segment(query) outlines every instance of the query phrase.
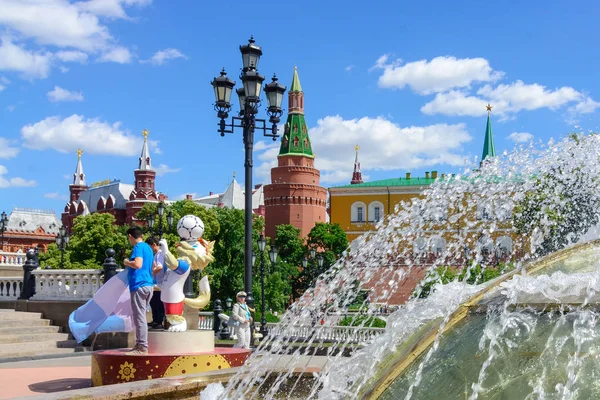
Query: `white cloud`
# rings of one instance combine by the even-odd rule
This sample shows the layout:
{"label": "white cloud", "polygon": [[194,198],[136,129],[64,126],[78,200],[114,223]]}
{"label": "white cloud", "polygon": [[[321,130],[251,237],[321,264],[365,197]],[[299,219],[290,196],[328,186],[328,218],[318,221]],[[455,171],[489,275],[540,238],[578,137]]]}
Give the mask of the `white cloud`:
{"label": "white cloud", "polygon": [[354,65],[349,65],[345,67],[345,71],[350,72],[354,69]]}
{"label": "white cloud", "polygon": [[13,146],[13,141],[10,140],[2,137],[0,137],[0,158],[13,158],[20,152],[20,148]]}
{"label": "white cloud", "polygon": [[153,167],[154,170],[158,176],[163,176],[168,173],[175,173],[180,171],[182,169],[178,168],[171,168],[164,164],[160,164],[160,165]]}
{"label": "white cloud", "polygon": [[145,63],[151,63],[155,65],[162,65],[168,60],[180,58],[187,59],[187,57],[178,50],[173,48],[169,48],[167,49],[158,51],[148,60],[144,60],[140,62]]}
{"label": "white cloud", "polygon": [[439,114],[454,116],[480,116],[486,114],[486,101],[477,97],[467,95],[463,92],[459,91],[451,91],[446,93],[438,93],[433,100],[421,107],[421,112],[428,115]]}
{"label": "white cloud", "polygon": [[127,48],[118,46],[119,47],[114,47],[109,50],[101,55],[98,59],[99,62],[114,62],[122,64],[130,63],[132,60],[132,56],[130,52]]}
{"label": "white cloud", "polygon": [[60,51],[55,54],[55,55],[60,61],[67,62],[73,62],[84,63],[88,60],[88,56],[85,52],[79,51]]}
{"label": "white cloud", "polygon": [[513,132],[507,137],[511,140],[516,143],[525,143],[529,142],[533,139],[533,135],[529,133],[525,132]]}
{"label": "white cloud", "polygon": [[378,83],[380,87],[401,89],[408,85],[414,91],[423,95],[441,92],[456,88],[466,88],[476,82],[493,82],[501,78],[503,73],[492,69],[487,60],[483,58],[472,58],[458,59],[452,56],[439,56],[430,61],[424,60],[407,63],[403,65],[401,59],[389,62],[389,55],[384,55],[377,60],[374,68],[383,69],[383,73],[379,78]]}
{"label": "white cloud", "polygon": [[596,108],[600,108],[600,102],[595,101],[588,96],[574,106],[569,108],[569,111],[574,114],[586,114],[595,112]]}
{"label": "white cloud", "polygon": [[[465,157],[461,154],[463,145],[472,139],[468,133],[464,124],[439,124],[427,126],[418,126],[402,127],[382,117],[374,118],[364,117],[360,119],[346,120],[339,116],[328,116],[317,121],[317,126],[309,130],[313,148],[316,155],[316,167],[321,170],[321,182],[326,183],[351,181],[354,157],[354,147],[357,143],[361,146],[359,156],[363,172],[370,170],[408,170],[442,164],[455,166],[464,164]],[[269,182],[270,167],[275,165],[280,143],[276,143],[270,146],[265,146],[265,151],[257,156],[262,163],[257,167],[257,175]]]}
{"label": "white cloud", "polygon": [[[527,84],[518,80],[509,84],[501,84],[495,87],[485,85],[476,91],[478,96],[471,96],[461,91],[452,91],[445,93],[438,93],[433,100],[421,107],[422,112],[429,115],[440,114],[451,116],[481,116],[486,114],[485,104],[490,103],[493,107],[493,112],[504,118],[524,110],[529,111],[544,108],[555,110],[569,103],[581,100],[582,94],[571,87],[565,86],[553,90],[539,84]],[[582,104],[581,109],[587,109],[593,107],[595,102],[589,99],[592,103]]]}
{"label": "white cloud", "polygon": [[[133,135],[122,130],[120,122],[111,124],[95,119],[87,119],[83,116],[75,114],[63,119],[57,116],[49,117],[34,124],[24,126],[21,130],[21,136],[26,148],[37,150],[53,149],[60,152],[74,152],[80,147],[89,154],[107,154],[123,156],[133,156],[138,155],[142,147],[142,135]],[[150,147],[155,148],[158,142],[149,141]]]}
{"label": "white cloud", "polygon": [[[9,37],[0,37],[0,70],[9,71],[13,71],[21,73],[24,78],[46,78],[50,70],[52,59],[52,54],[48,52],[34,52],[27,50],[23,46],[15,45]],[[1,8],[1,0],[0,1]]]}
{"label": "white cloud", "polygon": [[0,0],[0,23],[17,32],[23,37],[33,39],[41,45],[50,45],[62,48],[70,47],[86,51],[93,51],[107,47],[113,39],[105,26],[101,25],[97,16],[92,13],[83,11],[78,8],[77,3],[73,3],[63,0]]}
{"label": "white cloud", "polygon": [[72,101],[78,101],[80,102],[84,100],[82,92],[69,91],[58,86],[55,86],[53,90],[47,93],[47,97],[51,102]]}
{"label": "white cloud", "polygon": [[60,194],[56,192],[52,192],[54,193],[46,193],[44,194],[44,198],[51,199],[55,199],[64,201],[68,201],[69,197],[65,194]]}
{"label": "white cloud", "polygon": [[[0,70],[21,71],[26,78],[47,78],[52,61],[85,63],[90,55],[99,55],[99,61],[106,62],[129,63],[132,58],[130,51],[125,47],[119,44],[117,39],[112,36],[103,18],[125,18],[131,20],[125,12],[124,7],[136,6],[141,7],[151,4],[151,0],[95,0],[79,1],[57,0],[0,0],[0,25],[3,37],[0,49]],[[44,49],[50,46],[59,49],[55,54]],[[30,47],[35,44],[42,47],[32,50],[25,48],[25,42]],[[59,66],[63,72],[65,67]]]}
{"label": "white cloud", "polygon": [[29,187],[36,186],[37,182],[33,180],[27,180],[19,177],[9,178],[4,176],[9,172],[4,165],[0,165],[0,188],[17,187]]}
{"label": "white cloud", "polygon": [[14,105],[10,105],[6,107],[6,110],[10,112],[13,112],[16,108],[16,106]]}

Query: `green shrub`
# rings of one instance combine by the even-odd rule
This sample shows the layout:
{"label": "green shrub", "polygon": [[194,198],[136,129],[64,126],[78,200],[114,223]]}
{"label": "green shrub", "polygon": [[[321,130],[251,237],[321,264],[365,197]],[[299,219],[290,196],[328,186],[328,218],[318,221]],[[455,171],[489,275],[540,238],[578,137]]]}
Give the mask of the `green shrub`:
{"label": "green shrub", "polygon": [[[267,312],[265,315],[266,322],[269,323],[276,323],[280,322],[280,320],[278,316],[272,314]],[[261,321],[262,315],[260,311],[257,311],[254,315],[255,323],[260,323]]]}
{"label": "green shrub", "polygon": [[380,318],[376,317],[369,317],[365,315],[361,315],[359,316],[347,316],[340,321],[337,325],[344,326],[358,326],[380,328],[386,328],[386,321]]}

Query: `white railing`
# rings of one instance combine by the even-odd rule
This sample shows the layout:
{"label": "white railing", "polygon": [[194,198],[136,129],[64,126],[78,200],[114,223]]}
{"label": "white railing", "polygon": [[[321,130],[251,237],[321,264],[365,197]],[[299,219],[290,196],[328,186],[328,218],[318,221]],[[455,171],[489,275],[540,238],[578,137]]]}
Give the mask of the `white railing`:
{"label": "white railing", "polygon": [[268,323],[267,326],[271,335],[282,335],[287,338],[303,341],[313,340],[317,342],[340,342],[366,344],[372,341],[374,337],[384,332],[385,328],[363,328],[347,326],[320,326],[322,325],[309,326],[305,325],[293,326],[286,325],[284,332],[279,323]]}
{"label": "white railing", "polygon": [[102,284],[101,274],[104,271],[95,269],[83,270],[52,269],[54,270],[37,269],[31,272],[35,277],[35,294],[30,300],[88,300],[95,294]]}
{"label": "white railing", "polygon": [[204,312],[199,312],[199,317],[198,330],[213,330],[214,313],[211,311],[202,311]]}
{"label": "white railing", "polygon": [[4,266],[7,267],[22,267],[26,260],[26,254],[24,253],[8,252],[4,252],[0,251],[0,267]]}
{"label": "white railing", "polygon": [[20,294],[23,277],[0,277],[0,300],[13,300],[17,299]]}

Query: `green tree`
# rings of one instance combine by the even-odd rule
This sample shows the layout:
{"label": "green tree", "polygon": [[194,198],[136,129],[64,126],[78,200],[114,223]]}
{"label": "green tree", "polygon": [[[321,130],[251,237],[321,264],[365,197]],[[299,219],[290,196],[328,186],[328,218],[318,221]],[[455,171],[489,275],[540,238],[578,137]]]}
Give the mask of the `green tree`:
{"label": "green tree", "polygon": [[[307,287],[305,278],[301,276],[301,262],[306,253],[306,249],[304,242],[300,236],[300,229],[296,228],[290,224],[285,224],[276,226],[275,245],[278,249],[279,261],[277,264],[277,268],[280,272],[281,277],[287,280],[289,287],[289,292],[293,300],[300,296]],[[286,287],[283,291],[288,292]],[[289,303],[289,298],[285,305]]]}
{"label": "green tree", "polygon": [[585,141],[591,136],[576,134],[571,134],[564,152],[555,156],[560,159],[555,166],[539,176],[536,180],[533,189],[527,193],[523,200],[516,204],[512,222],[520,235],[530,236],[537,232],[542,235],[541,242],[535,251],[539,255],[543,255],[553,252],[566,246],[571,242],[575,242],[593,226],[599,222],[599,215],[597,211],[600,204],[600,199],[597,194],[597,186],[598,178],[587,173],[586,160],[581,160],[578,154],[585,151]]}
{"label": "green tree", "polygon": [[127,237],[122,233],[122,229],[115,225],[115,218],[111,214],[103,213],[96,213],[84,216],[79,216],[75,218],[69,243],[69,256],[72,268],[100,268],[105,258],[105,250],[112,247],[116,252],[117,262],[120,262],[126,255],[130,247]]}
{"label": "green tree", "polygon": [[[40,267],[49,267],[53,269],[57,269],[61,268],[61,253],[57,245],[54,243],[48,246],[47,251],[43,253],[41,251],[39,254],[39,259]],[[70,260],[71,256],[71,253],[68,246],[64,253],[64,260],[63,269],[70,269],[74,268]]]}

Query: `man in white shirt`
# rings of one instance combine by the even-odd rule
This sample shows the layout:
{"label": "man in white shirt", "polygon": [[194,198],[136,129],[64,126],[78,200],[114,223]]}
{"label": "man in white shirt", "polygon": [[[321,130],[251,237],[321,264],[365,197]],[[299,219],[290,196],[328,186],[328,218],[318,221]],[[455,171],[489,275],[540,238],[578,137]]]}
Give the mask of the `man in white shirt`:
{"label": "man in white shirt", "polygon": [[159,244],[159,240],[155,237],[150,237],[145,241],[151,248],[154,254],[153,272],[154,288],[153,295],[150,302],[150,305],[152,312],[153,319],[151,323],[148,323],[149,328],[154,329],[164,329],[164,325],[165,311],[163,303],[161,300],[161,285],[165,274],[166,266],[164,260],[164,255],[160,249]]}

